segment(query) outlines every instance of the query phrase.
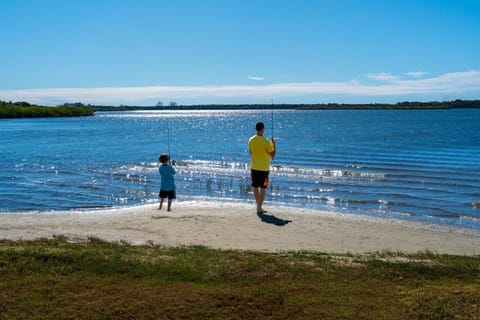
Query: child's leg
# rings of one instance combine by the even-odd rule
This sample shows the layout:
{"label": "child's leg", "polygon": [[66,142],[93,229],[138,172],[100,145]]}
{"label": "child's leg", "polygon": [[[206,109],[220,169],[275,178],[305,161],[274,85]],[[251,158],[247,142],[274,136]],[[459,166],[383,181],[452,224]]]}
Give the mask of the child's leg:
{"label": "child's leg", "polygon": [[160,202],[159,207],[158,209],[161,210],[162,209],[163,201],[164,203],[164,198],[160,198]]}
{"label": "child's leg", "polygon": [[168,198],[168,205],[167,210],[170,211],[171,211],[171,208],[172,200],[176,198],[176,194],[175,190],[171,190],[173,191],[169,191]]}

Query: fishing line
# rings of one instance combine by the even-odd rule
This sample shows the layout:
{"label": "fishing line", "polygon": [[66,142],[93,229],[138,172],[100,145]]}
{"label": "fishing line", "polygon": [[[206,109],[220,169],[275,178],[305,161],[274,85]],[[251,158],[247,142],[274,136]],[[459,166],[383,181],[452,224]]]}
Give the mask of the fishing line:
{"label": "fishing line", "polygon": [[271,129],[272,141],[274,137],[273,131],[274,127],[274,124],[273,119],[274,121],[273,115],[274,111],[273,102],[273,98],[271,101]]}
{"label": "fishing line", "polygon": [[167,129],[167,146],[168,150],[169,164],[171,164],[171,160],[170,145],[170,120],[167,116],[167,125],[166,123]]}

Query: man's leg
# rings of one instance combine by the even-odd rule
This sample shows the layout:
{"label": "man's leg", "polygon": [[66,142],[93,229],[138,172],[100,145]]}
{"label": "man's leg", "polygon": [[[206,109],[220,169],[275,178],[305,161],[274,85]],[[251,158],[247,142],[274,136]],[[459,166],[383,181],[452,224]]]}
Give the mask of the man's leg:
{"label": "man's leg", "polygon": [[256,202],[257,208],[257,210],[258,212],[261,207],[260,197],[260,193],[259,189],[261,188],[255,187],[253,191],[254,191],[254,194]]}
{"label": "man's leg", "polygon": [[260,204],[260,208],[263,212],[263,205],[265,197],[266,191],[266,189],[264,188],[258,188],[260,189],[259,192]]}
{"label": "man's leg", "polygon": [[264,188],[254,188],[254,194],[257,206],[257,210],[258,212],[263,211],[263,208],[262,208],[265,197],[266,189]]}

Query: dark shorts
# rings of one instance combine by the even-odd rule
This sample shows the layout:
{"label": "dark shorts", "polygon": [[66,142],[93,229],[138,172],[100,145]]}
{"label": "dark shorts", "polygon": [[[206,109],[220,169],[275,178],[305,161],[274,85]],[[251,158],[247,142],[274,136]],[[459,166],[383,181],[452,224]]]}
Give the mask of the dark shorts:
{"label": "dark shorts", "polygon": [[260,171],[252,169],[251,172],[251,186],[255,188],[267,188],[268,186],[268,181],[269,171]]}
{"label": "dark shorts", "polygon": [[176,194],[175,190],[168,190],[170,191],[161,190],[159,193],[159,198],[165,198],[172,199],[176,199]]}

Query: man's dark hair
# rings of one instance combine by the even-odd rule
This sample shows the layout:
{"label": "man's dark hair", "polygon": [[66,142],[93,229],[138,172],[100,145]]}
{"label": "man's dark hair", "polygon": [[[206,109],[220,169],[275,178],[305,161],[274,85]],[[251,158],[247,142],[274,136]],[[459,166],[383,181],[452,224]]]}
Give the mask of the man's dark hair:
{"label": "man's dark hair", "polygon": [[256,131],[260,131],[264,129],[264,127],[265,127],[263,122],[257,122],[256,125]]}

